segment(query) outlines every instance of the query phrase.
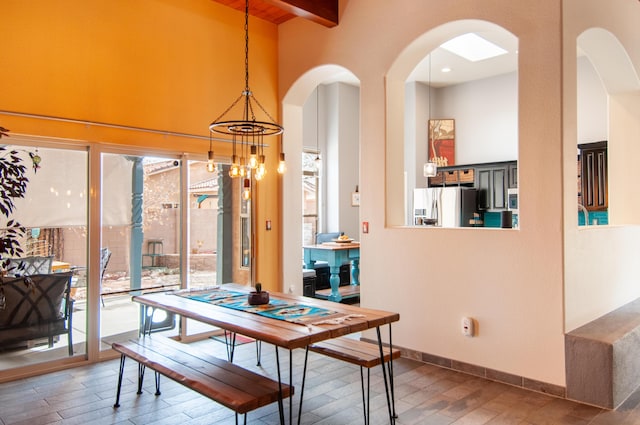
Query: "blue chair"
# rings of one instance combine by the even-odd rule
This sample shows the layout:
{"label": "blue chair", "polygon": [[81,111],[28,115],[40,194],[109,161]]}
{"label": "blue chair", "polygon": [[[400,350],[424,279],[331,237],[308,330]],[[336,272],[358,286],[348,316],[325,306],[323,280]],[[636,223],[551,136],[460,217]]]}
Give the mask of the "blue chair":
{"label": "blue chair", "polygon": [[328,233],[317,233],[316,236],[316,244],[321,244],[325,242],[330,242],[334,239],[337,239],[341,234],[341,232],[330,232]]}

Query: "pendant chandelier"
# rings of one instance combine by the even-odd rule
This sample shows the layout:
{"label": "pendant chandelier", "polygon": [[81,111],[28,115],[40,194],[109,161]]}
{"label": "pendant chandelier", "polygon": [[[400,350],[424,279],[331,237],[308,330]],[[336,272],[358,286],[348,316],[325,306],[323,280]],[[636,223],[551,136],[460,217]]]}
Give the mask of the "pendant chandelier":
{"label": "pendant chandelier", "polygon": [[[249,35],[248,31],[249,13],[249,0],[245,1],[245,86],[239,97],[217,118],[209,126],[210,132],[232,136],[232,149],[231,166],[228,173],[232,177],[245,177],[250,174],[257,180],[261,180],[266,174],[264,146],[264,136],[279,135],[283,133],[283,127],[276,122],[255,97],[249,87]],[[278,172],[282,174],[286,171],[285,160],[285,155],[282,151],[282,141],[280,137],[280,148]],[[226,116],[235,109],[238,104],[242,107],[241,117],[237,119],[227,119]],[[210,142],[207,170],[212,171],[216,168],[209,165],[213,160],[213,150]],[[267,117],[262,120],[258,120],[255,113],[259,111]]]}

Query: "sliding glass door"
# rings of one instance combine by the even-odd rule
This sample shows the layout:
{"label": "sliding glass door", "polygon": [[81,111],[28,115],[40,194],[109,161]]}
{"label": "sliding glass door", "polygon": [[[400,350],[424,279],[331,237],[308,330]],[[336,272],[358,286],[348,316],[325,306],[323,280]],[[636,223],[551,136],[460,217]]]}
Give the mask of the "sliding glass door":
{"label": "sliding glass door", "polygon": [[[84,273],[87,257],[88,154],[86,149],[58,148],[30,141],[22,137],[14,139],[25,144],[5,145],[0,153],[3,160],[13,161],[16,157],[25,168],[24,177],[28,179],[24,198],[12,198],[15,206],[9,217],[0,216],[0,235],[15,239],[20,250],[3,255],[3,265],[13,264],[17,267],[4,267],[0,291],[0,372],[12,369],[31,368],[35,365],[86,354],[87,313],[83,299]],[[54,275],[71,272],[71,286],[69,304],[60,290],[34,275]],[[12,233],[15,229],[10,220],[21,225],[23,231]],[[11,177],[3,175],[3,187]]]}
{"label": "sliding glass door", "polygon": [[[27,167],[28,186],[26,198],[17,200],[13,218],[26,228],[19,242],[24,251],[17,256],[42,257],[51,260],[47,273],[71,272],[72,326],[71,339],[76,360],[101,358],[112,344],[138,335],[143,314],[139,305],[131,301],[131,296],[145,292],[210,286],[230,282],[244,282],[250,272],[249,247],[240,226],[251,221],[249,202],[244,200],[244,208],[240,214],[241,189],[238,182],[229,177],[224,164],[217,164],[219,172],[207,173],[204,161],[189,160],[186,156],[145,156],[135,150],[119,149],[109,152],[93,145],[75,147],[72,143],[38,140],[39,144],[7,146],[9,150],[15,149]],[[69,357],[69,339],[67,334],[54,335],[50,347],[48,338],[30,338],[5,344],[0,330],[0,378],[20,373],[21,368],[49,362],[66,361]],[[154,315],[154,331],[197,339],[216,331],[157,311]],[[0,232],[8,232],[8,220],[0,221]],[[0,304],[0,326],[6,315]],[[99,205],[97,214],[89,205]]]}
{"label": "sliding glass door", "polygon": [[[181,207],[181,187],[180,160],[172,158],[161,158],[105,153],[102,157],[102,212],[100,278],[100,303],[101,309],[100,332],[101,350],[110,349],[112,342],[125,340],[138,335],[142,314],[139,304],[131,302],[131,296],[142,291],[179,289],[181,285],[180,269]],[[175,318],[163,312],[158,312],[154,315],[155,329],[177,332]]]}

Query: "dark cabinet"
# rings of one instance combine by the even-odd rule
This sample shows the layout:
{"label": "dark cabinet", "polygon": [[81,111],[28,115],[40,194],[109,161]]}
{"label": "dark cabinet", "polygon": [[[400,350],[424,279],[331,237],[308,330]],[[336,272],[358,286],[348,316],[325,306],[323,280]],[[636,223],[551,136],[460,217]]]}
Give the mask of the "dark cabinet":
{"label": "dark cabinet", "polygon": [[478,210],[486,210],[491,208],[491,199],[490,194],[492,190],[491,187],[491,169],[484,169],[482,170],[477,170],[476,174],[477,176],[477,182],[476,186],[478,190]]}
{"label": "dark cabinet", "polygon": [[507,168],[508,170],[508,188],[517,188],[518,186],[518,167],[517,162],[515,163],[509,164]]}
{"label": "dark cabinet", "polygon": [[451,185],[455,185],[473,187],[477,188],[477,194],[478,210],[502,210],[507,209],[507,190],[513,188],[518,188],[518,168],[517,161],[500,162],[444,167],[439,167],[437,175],[428,179],[428,183],[429,187],[437,187]]}
{"label": "dark cabinet", "polygon": [[579,165],[580,163],[579,177],[580,187],[579,200],[586,209],[590,211],[600,211],[608,209],[607,166],[607,141],[579,145]]}
{"label": "dark cabinet", "polygon": [[[476,167],[476,173],[477,177],[476,184],[478,191],[478,208],[481,210],[499,210],[507,208],[507,188],[511,188],[511,175],[509,172],[509,165],[505,165],[486,167]],[[517,176],[515,181],[517,185]]]}

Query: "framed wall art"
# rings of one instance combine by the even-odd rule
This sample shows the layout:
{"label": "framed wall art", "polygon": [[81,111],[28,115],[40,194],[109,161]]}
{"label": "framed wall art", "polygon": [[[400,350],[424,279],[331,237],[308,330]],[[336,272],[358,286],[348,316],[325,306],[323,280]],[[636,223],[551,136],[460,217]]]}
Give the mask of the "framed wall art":
{"label": "framed wall art", "polygon": [[428,122],[428,137],[429,161],[434,162],[439,167],[455,165],[455,119],[430,119]]}

